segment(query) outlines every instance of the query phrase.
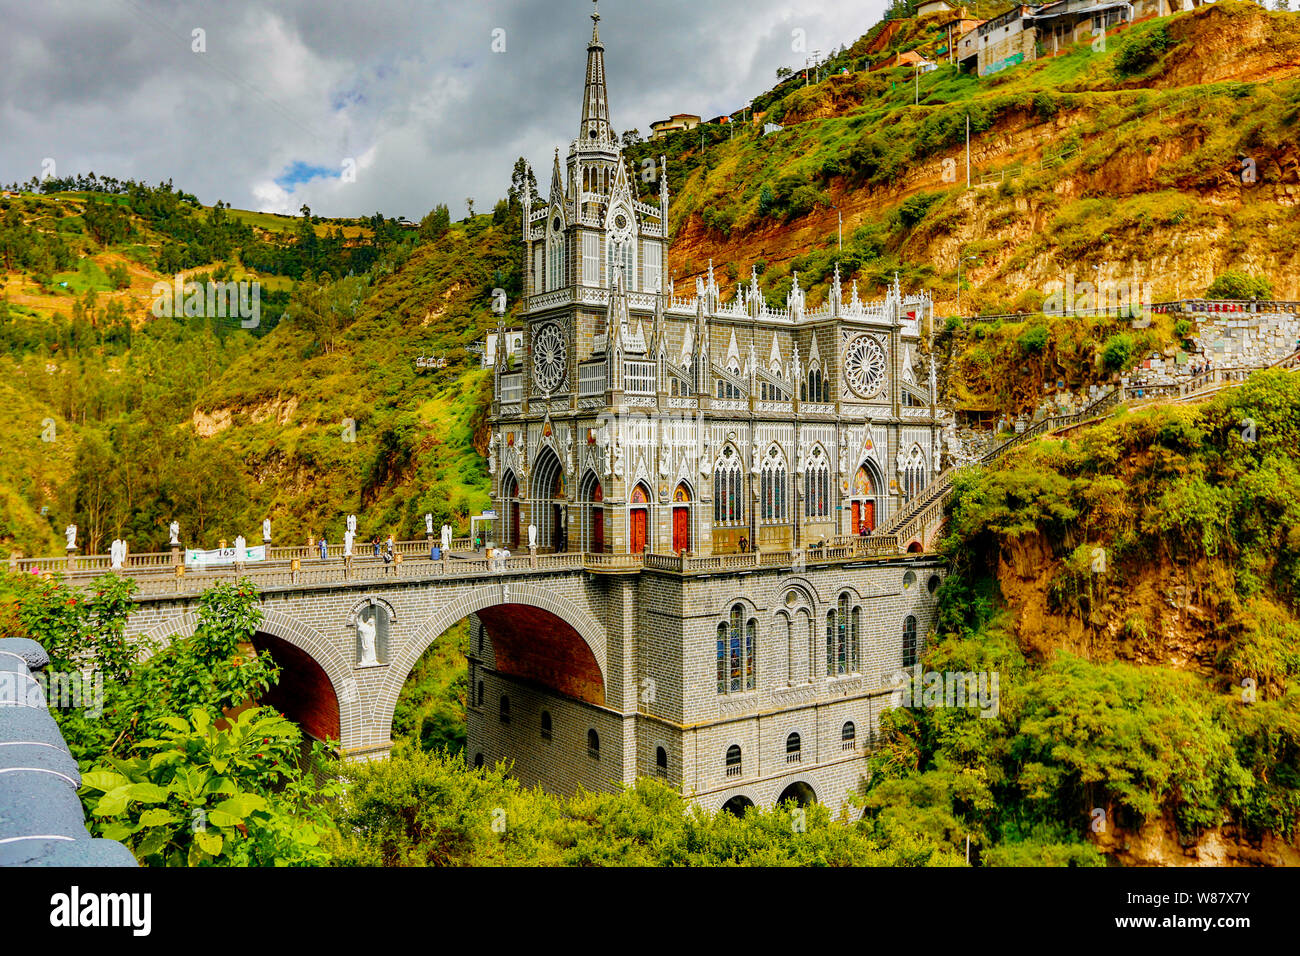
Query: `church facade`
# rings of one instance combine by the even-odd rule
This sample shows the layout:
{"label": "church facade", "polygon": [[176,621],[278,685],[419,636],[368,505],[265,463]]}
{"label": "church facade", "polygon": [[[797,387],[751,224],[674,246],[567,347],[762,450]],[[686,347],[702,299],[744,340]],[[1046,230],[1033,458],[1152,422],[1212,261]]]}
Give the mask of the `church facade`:
{"label": "church facade", "polygon": [[546,206],[534,209],[525,196],[526,299],[522,316],[522,351],[496,360],[491,459],[498,539],[510,547],[525,544],[528,524],[536,524],[541,550],[718,554],[747,548],[792,549],[879,527],[938,471],[940,440],[933,367],[920,348],[933,320],[928,296],[903,294],[895,284],[881,301],[865,302],[834,278],[826,303],[809,309],[796,279],[783,308],[770,308],[756,275],[724,300],[711,268],[690,298],[674,295],[669,278],[667,169],[658,170],[658,202],[637,200],[609,116],[603,45],[593,30],[579,132],[562,166],[557,149]]}
{"label": "church facade", "polygon": [[[923,346],[932,329],[931,301],[893,285],[881,300],[865,301],[835,273],[826,302],[809,308],[796,277],[783,308],[770,305],[755,273],[724,297],[710,265],[690,296],[676,295],[669,277],[669,192],[665,160],[659,159],[655,202],[639,200],[611,122],[598,14],[589,44],[581,120],[563,163],[557,148],[544,206],[524,197],[525,300],[516,324],[497,329],[490,449],[497,544],[523,549],[534,525],[538,552],[722,556],[751,553],[789,558],[785,576],[642,581],[643,595],[619,597],[634,618],[624,637],[657,699],[626,712],[601,714],[599,736],[621,740],[632,765],[678,782],[685,791],[725,795],[741,781],[686,772],[704,746],[730,754],[747,710],[764,711],[744,733],[759,741],[773,712],[793,714],[838,763],[848,760],[840,734],[857,749],[873,734],[884,694],[880,674],[915,661],[919,637],[929,628],[940,566],[930,557],[911,567],[827,571],[792,580],[807,550],[880,528],[937,474],[941,436],[933,365]],[[517,682],[495,669],[488,647],[471,655],[473,697],[469,722],[469,759],[511,759],[530,781],[564,790],[584,781],[534,761],[536,742],[501,724],[494,697],[532,700],[547,722],[590,707]],[[852,787],[861,768],[854,762],[830,788]],[[785,768],[784,751],[767,762]]]}

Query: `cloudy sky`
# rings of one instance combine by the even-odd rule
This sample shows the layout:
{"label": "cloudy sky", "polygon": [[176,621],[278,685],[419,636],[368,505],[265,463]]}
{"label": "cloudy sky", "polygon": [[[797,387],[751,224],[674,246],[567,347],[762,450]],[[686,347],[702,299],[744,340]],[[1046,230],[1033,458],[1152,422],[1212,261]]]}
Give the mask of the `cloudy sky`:
{"label": "cloudy sky", "polygon": [[[170,179],[208,204],[222,198],[237,207],[294,213],[306,202],[318,215],[351,216],[376,212],[418,219],[439,201],[460,217],[470,196],[481,210],[505,193],[515,157],[527,156],[545,188],[550,156],[576,136],[592,3],[587,0],[416,0],[158,2],[146,0],[0,0],[0,182],[25,181],[51,165],[57,175],[87,172],[155,182]],[[777,66],[801,67],[808,52],[849,44],[881,17],[885,0],[603,0],[600,4],[614,126],[648,133],[650,122],[678,111],[712,115],[737,109],[772,84]]]}

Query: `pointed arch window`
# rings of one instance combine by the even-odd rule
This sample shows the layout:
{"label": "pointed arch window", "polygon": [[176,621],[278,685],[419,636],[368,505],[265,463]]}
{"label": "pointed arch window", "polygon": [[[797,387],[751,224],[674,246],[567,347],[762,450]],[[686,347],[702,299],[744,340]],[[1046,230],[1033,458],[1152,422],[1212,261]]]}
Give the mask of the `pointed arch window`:
{"label": "pointed arch window", "polygon": [[909,455],[905,460],[901,477],[905,497],[910,499],[923,491],[926,485],[926,465],[925,458],[919,446],[914,445]]}
{"label": "pointed arch window", "polygon": [[830,475],[829,462],[819,446],[804,469],[804,483],[805,516],[811,518],[823,518],[830,515]]}
{"label": "pointed arch window", "polygon": [[917,663],[918,654],[917,637],[917,621],[914,615],[908,615],[905,619],[903,629],[903,643],[902,666],[911,667]]}
{"label": "pointed arch window", "polygon": [[801,383],[801,400],[817,403],[824,403],[829,401],[827,384],[823,372],[819,366],[813,365],[808,369],[805,382]]}
{"label": "pointed arch window", "polygon": [[714,473],[714,523],[724,525],[736,525],[744,522],[743,497],[743,476],[738,454],[729,445],[716,465]]}
{"label": "pointed arch window", "polygon": [[766,522],[779,522],[787,519],[787,473],[785,464],[774,444],[763,462],[760,477],[760,518]]}

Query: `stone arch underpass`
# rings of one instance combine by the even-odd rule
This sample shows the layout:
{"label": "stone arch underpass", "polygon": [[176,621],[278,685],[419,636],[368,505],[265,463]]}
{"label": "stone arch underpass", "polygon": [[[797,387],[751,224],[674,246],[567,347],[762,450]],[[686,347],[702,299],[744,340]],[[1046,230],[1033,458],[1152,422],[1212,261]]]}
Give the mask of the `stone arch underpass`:
{"label": "stone arch underpass", "polygon": [[[269,651],[281,669],[281,680],[263,700],[295,721],[312,737],[338,739],[345,753],[360,758],[382,757],[390,746],[393,715],[403,686],[422,654],[457,622],[475,614],[492,643],[497,670],[591,705],[606,706],[606,633],[601,621],[572,594],[574,581],[559,582],[555,578],[580,576],[547,576],[535,584],[509,578],[441,583],[413,582],[383,586],[372,582],[349,587],[263,594],[263,619],[252,642],[259,651]],[[128,633],[138,633],[151,643],[193,634],[198,622],[193,604],[179,599],[139,608],[128,624]],[[366,604],[382,604],[389,619],[385,660],[364,667],[356,652],[356,614]]]}

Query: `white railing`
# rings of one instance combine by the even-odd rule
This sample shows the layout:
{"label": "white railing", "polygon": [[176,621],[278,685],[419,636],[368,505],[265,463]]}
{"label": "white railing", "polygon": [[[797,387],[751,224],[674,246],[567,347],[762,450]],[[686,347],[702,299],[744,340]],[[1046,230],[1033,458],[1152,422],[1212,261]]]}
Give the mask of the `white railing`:
{"label": "white railing", "polygon": [[579,366],[579,396],[582,397],[602,394],[607,389],[606,367],[605,361],[584,364]]}

